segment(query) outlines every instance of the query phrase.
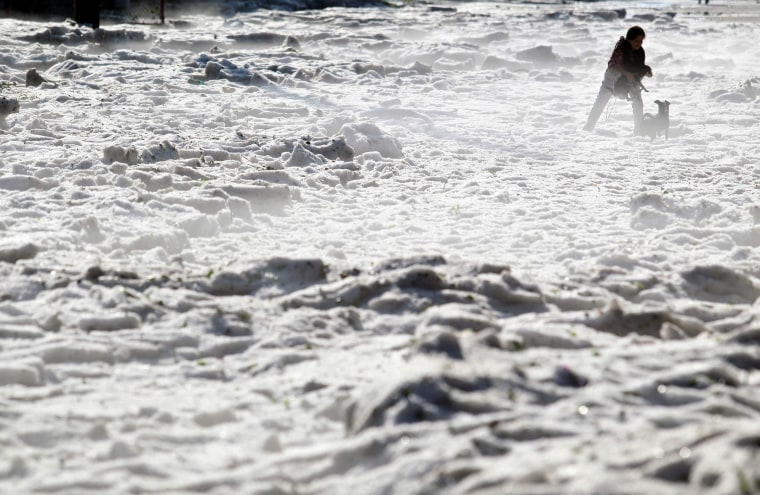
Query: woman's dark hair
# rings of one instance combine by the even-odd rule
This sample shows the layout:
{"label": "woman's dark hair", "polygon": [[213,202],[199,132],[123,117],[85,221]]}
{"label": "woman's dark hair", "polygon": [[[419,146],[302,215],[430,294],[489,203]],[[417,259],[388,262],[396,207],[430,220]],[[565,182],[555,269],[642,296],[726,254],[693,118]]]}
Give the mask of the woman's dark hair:
{"label": "woman's dark hair", "polygon": [[642,36],[644,39],[646,36],[644,30],[639,26],[638,25],[631,27],[627,32],[626,36],[626,40],[633,40],[637,38],[638,36]]}

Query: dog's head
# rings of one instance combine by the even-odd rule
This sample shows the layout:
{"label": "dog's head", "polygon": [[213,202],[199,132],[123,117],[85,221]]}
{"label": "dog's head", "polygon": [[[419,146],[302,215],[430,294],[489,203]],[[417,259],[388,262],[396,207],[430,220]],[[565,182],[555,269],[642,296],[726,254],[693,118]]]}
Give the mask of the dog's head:
{"label": "dog's head", "polygon": [[659,113],[660,114],[665,115],[669,115],[669,108],[670,102],[667,100],[663,101],[659,100],[654,101],[658,105]]}

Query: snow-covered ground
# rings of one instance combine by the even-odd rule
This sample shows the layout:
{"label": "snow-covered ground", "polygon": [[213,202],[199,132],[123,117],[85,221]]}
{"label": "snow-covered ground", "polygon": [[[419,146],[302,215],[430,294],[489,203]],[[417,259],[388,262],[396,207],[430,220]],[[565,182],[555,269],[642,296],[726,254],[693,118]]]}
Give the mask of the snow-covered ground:
{"label": "snow-covered ground", "polygon": [[[755,493],[760,489],[760,57],[757,2],[712,2],[709,6],[655,2],[574,4],[432,3],[393,8],[260,11],[228,17],[177,15],[169,26],[108,25],[100,32],[64,24],[0,19],[0,333],[0,493],[428,494]],[[656,112],[655,100],[670,100],[670,139],[633,136],[629,103],[613,99],[593,134],[581,131],[615,42],[634,23],[648,31],[644,46],[655,77],[646,80],[645,111]],[[37,69],[42,84],[25,86],[28,70]]]}

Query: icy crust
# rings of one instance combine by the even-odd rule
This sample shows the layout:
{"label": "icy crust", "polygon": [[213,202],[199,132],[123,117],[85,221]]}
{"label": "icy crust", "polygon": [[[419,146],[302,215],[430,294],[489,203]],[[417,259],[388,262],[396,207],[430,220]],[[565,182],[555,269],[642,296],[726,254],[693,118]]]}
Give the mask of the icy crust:
{"label": "icy crust", "polygon": [[[65,242],[84,242],[105,250],[123,249],[128,252],[160,249],[164,255],[180,254],[191,246],[190,239],[211,237],[223,232],[256,232],[258,222],[269,222],[259,214],[282,216],[293,202],[307,201],[302,192],[377,187],[379,181],[387,179],[389,169],[415,166],[404,157],[400,143],[371,122],[345,123],[336,136],[281,139],[263,136],[247,136],[239,130],[230,142],[214,143],[213,148],[182,148],[166,140],[142,147],[112,144],[104,147],[98,160],[81,162],[72,168],[63,161],[33,170],[27,167],[17,167],[17,173],[0,177],[0,190],[19,195],[10,201],[29,201],[37,195],[44,196],[54,189],[56,198],[74,198],[83,208],[97,202],[99,207],[113,210],[115,215],[86,214],[85,218],[61,220],[63,230],[54,236]],[[43,244],[20,241],[0,251],[0,259],[11,262],[33,256]],[[151,216],[156,229],[139,232],[124,231],[119,216],[131,214]],[[105,188],[111,189],[114,194],[103,202],[99,191]],[[16,222],[9,219],[4,228],[10,228]]]}
{"label": "icy crust", "polygon": [[50,44],[56,44],[72,45],[88,43],[95,43],[107,46],[111,45],[138,44],[147,45],[151,40],[150,35],[141,30],[117,29],[93,29],[86,27],[78,27],[74,24],[69,25],[60,25],[48,27],[41,31],[32,34],[19,36],[18,39],[25,41]]}
{"label": "icy crust", "polygon": [[[728,37],[711,16],[575,8],[470,2],[391,9],[338,9],[293,13],[264,11],[219,18],[205,16],[162,29],[108,28],[99,35],[85,28],[0,20],[6,43],[0,53],[0,448],[0,492],[27,493],[632,493],[752,493],[760,484],[757,467],[759,387],[760,205],[757,199],[757,73],[756,24],[736,21]],[[669,141],[630,137],[628,106],[612,106],[595,134],[579,133],[613,43],[633,21],[643,23],[655,73],[646,102],[661,96],[673,99]],[[24,85],[34,67],[40,84]]]}
{"label": "icy crust", "polygon": [[[625,493],[677,493],[685,489],[730,492],[751,481],[757,445],[759,344],[757,296],[732,304],[726,303],[758,283],[753,277],[707,266],[680,274],[680,285],[650,278],[649,289],[671,293],[667,304],[643,303],[619,286],[638,281],[621,277],[613,285],[576,280],[559,289],[518,280],[505,265],[449,263],[439,255],[386,260],[368,270],[311,259],[271,258],[219,273],[196,274],[178,269],[149,277],[94,265],[83,274],[37,269],[33,259],[3,265],[5,300],[0,307],[0,375],[7,421],[23,421],[23,427],[3,430],[4,442],[47,451],[51,457],[72,459],[61,479],[60,465],[37,464],[18,449],[3,469],[24,490],[197,490],[201,487],[224,486],[258,493],[287,485],[309,493],[352,492],[372,482],[373,492],[498,493],[507,485],[520,492],[576,489],[584,493],[606,492],[623,478],[630,484]],[[81,409],[123,394],[130,395],[129,407]],[[51,416],[25,406],[39,401],[68,414]],[[207,456],[210,450],[218,453],[188,474],[180,466]],[[653,427],[661,432],[653,444],[639,433]],[[91,472],[112,473],[94,485],[87,481]],[[743,277],[745,286],[707,281]],[[688,297],[697,285],[710,297]],[[118,473],[138,474],[129,481],[118,481]],[[194,389],[190,395],[176,389],[177,385]]]}

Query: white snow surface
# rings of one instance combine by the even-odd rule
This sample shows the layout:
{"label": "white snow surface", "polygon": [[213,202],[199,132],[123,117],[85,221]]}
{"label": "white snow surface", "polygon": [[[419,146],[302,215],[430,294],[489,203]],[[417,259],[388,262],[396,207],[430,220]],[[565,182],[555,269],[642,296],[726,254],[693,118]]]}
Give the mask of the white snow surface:
{"label": "white snow surface", "polygon": [[[97,31],[67,24],[0,19],[0,453],[0,493],[113,494],[466,494],[746,494],[760,491],[760,49],[760,6],[755,2],[713,2],[709,6],[655,2],[574,4],[450,3],[291,12],[262,10],[228,17],[189,14],[166,26],[108,25]],[[629,103],[613,99],[594,133],[581,131],[616,39],[635,23],[648,31],[644,46],[655,77],[646,80],[645,111],[656,112],[655,99],[670,100],[670,138],[634,137]],[[27,70],[34,68],[43,80],[26,86]]]}

